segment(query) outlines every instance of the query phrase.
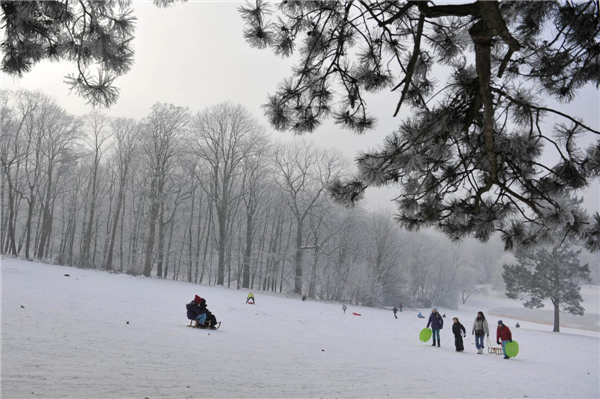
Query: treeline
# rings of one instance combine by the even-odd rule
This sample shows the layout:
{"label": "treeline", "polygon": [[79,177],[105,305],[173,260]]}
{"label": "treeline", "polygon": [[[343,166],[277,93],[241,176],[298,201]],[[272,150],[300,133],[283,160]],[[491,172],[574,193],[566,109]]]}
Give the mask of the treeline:
{"label": "treeline", "polygon": [[50,97],[41,92],[23,91],[0,91],[2,220],[0,241],[3,254],[66,265],[230,287],[301,294],[314,298],[375,306],[394,303],[453,304],[473,291],[476,284],[489,282],[503,252],[499,243],[484,246],[469,242],[460,247],[433,233],[410,234],[399,229],[388,212],[368,212],[360,207],[349,209],[333,204],[325,191],[331,182],[352,172],[353,165],[341,154],[300,138],[276,143],[243,106],[225,103],[194,113],[186,108],[157,102],[143,120],[110,117],[96,110],[80,118],[69,114]]}

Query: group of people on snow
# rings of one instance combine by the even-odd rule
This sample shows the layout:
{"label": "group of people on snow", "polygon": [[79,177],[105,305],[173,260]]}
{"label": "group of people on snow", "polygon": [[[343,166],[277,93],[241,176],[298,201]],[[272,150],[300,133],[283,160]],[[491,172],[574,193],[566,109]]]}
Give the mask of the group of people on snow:
{"label": "group of people on snow", "polygon": [[[489,339],[489,328],[488,323],[482,311],[479,311],[473,323],[472,333],[475,337],[475,341],[478,354],[482,354],[484,347],[484,338],[486,335]],[[436,306],[434,307],[429,318],[426,328],[432,327],[433,342],[432,346],[436,346],[440,347],[440,331],[443,327],[443,318],[439,313]],[[506,353],[506,344],[512,341],[512,335],[510,329],[499,319],[497,330],[496,341],[498,345],[502,345],[504,359],[509,359]],[[452,331],[455,337],[455,347],[457,352],[464,351],[463,337],[466,337],[466,330],[457,317],[453,317],[453,322]],[[423,318],[420,312],[418,317]]]}
{"label": "group of people on snow", "polygon": [[[207,308],[205,299],[195,294],[195,299],[186,305],[188,319],[197,321],[196,327],[214,329],[218,328],[218,323],[216,318]],[[482,311],[479,311],[473,323],[472,334],[475,338],[475,342],[478,354],[482,354],[484,347],[484,336],[489,337],[489,325]],[[442,316],[438,311],[437,307],[434,307],[429,317],[426,329],[431,326],[433,339],[432,346],[441,347],[440,329],[443,329],[445,314]],[[497,344],[502,346],[504,359],[509,359],[506,353],[506,344],[512,341],[512,334],[509,328],[499,319],[497,329],[496,340]],[[455,347],[457,352],[464,352],[464,347],[463,338],[466,337],[466,330],[457,317],[453,318],[452,332],[455,338]],[[250,292],[247,297],[246,303],[255,303],[255,296]],[[398,310],[402,311],[402,304],[400,301],[399,308],[394,307],[393,312],[396,319]],[[344,313],[348,309],[344,303],[342,309]],[[426,318],[419,312],[417,317],[422,318]],[[302,300],[307,299],[303,296]]]}
{"label": "group of people on snow", "polygon": [[197,321],[196,327],[201,328],[218,329],[218,323],[216,318],[207,308],[205,299],[195,295],[195,299],[186,305],[188,319]]}

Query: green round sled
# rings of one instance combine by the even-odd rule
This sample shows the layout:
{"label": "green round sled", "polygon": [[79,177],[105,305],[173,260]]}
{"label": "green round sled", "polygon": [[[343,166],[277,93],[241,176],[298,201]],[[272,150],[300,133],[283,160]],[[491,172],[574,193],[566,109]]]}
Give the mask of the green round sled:
{"label": "green round sled", "polygon": [[509,357],[516,357],[519,352],[519,346],[517,342],[513,340],[513,341],[506,344],[505,349],[506,355]]}
{"label": "green round sled", "polygon": [[432,336],[432,330],[428,328],[424,328],[420,333],[419,335],[419,339],[423,342],[425,342],[429,341]]}

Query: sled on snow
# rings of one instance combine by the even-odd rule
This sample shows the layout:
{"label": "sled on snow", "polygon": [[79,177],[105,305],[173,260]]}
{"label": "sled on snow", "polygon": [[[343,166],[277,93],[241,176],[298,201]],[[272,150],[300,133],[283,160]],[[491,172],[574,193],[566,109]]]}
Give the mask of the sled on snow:
{"label": "sled on snow", "polygon": [[491,344],[489,337],[487,338],[488,348],[488,353],[490,354],[503,355],[503,351],[502,346],[498,347],[493,347]]}
{"label": "sled on snow", "polygon": [[[189,327],[203,329],[211,329],[211,323],[209,320],[208,325],[208,326],[204,324],[198,325],[198,321],[196,320],[190,320],[189,326],[188,324],[187,326]],[[218,322],[212,329],[215,330],[219,329],[221,325],[221,322]]]}

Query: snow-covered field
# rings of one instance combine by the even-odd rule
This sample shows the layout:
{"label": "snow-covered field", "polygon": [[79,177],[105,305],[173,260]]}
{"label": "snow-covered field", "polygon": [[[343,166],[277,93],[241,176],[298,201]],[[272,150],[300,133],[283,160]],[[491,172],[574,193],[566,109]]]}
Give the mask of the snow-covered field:
{"label": "snow-covered field", "polygon": [[[35,263],[12,259],[2,259],[2,398],[112,398],[269,397],[374,398],[427,397],[600,398],[600,337],[597,331],[568,329],[559,334],[551,333],[551,326],[524,321],[520,329],[514,328],[515,321],[503,318],[522,348],[518,357],[507,361],[496,355],[477,355],[471,335],[465,340],[465,353],[455,353],[450,329],[451,317],[458,316],[469,331],[477,310],[520,306],[519,302],[491,296],[471,298],[459,311],[440,309],[447,317],[440,348],[421,343],[417,335],[427,322],[416,317],[417,308],[399,314],[396,321],[391,311],[351,306],[343,315],[340,304],[321,303],[256,292],[257,302],[255,306],[245,304],[247,290],[234,290]],[[186,328],[185,306],[196,294],[206,298],[208,306],[223,324],[219,331],[210,331]],[[598,295],[596,287],[583,294],[597,308]],[[494,338],[497,316],[489,316]]]}

